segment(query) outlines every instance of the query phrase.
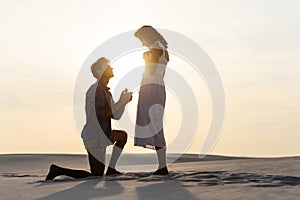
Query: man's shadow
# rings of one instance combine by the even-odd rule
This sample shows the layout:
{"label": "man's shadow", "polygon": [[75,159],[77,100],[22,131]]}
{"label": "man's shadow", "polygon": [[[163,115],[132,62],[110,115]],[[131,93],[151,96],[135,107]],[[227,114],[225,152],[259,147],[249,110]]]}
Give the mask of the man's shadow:
{"label": "man's shadow", "polygon": [[[47,196],[46,197],[38,198],[37,200],[51,200],[55,199],[55,200],[76,199],[85,199],[87,200],[101,197],[105,197],[118,195],[123,192],[124,188],[118,181],[105,181],[104,183],[104,187],[102,188],[96,188],[96,186],[103,180],[95,179],[89,179],[87,180],[83,180],[83,182],[69,189],[64,190]],[[44,182],[37,186],[42,186],[52,184],[56,184],[60,182],[67,182],[65,181],[55,181],[50,183]],[[71,180],[74,181],[79,181],[77,180]]]}
{"label": "man's shadow", "polygon": [[[183,197],[187,199],[197,199],[188,190],[184,188],[180,182],[171,180],[167,177],[157,176],[152,176],[153,173],[143,172],[141,173],[129,173],[124,176],[117,177],[99,178],[90,178],[82,180],[67,179],[51,181],[38,181],[40,184],[36,187],[40,187],[48,185],[59,184],[69,182],[80,182],[79,184],[69,189],[63,190],[36,200],[48,200],[53,199],[57,200],[74,199],[92,199],[104,197],[112,197],[120,194],[124,192],[124,186],[121,184],[126,184],[126,181],[135,181],[138,183],[148,183],[143,186],[137,186],[133,183],[132,187],[136,187],[133,196],[137,195],[137,199],[171,199],[169,198],[176,199]],[[104,182],[104,187],[102,188],[96,187],[99,183]]]}

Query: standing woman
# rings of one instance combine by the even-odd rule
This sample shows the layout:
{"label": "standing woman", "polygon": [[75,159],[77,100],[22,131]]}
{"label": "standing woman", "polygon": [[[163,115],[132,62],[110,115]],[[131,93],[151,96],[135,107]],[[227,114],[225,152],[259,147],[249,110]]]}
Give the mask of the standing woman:
{"label": "standing woman", "polygon": [[166,66],[169,60],[169,57],[167,49],[168,44],[158,31],[151,26],[142,26],[134,35],[141,41],[143,45],[149,48],[149,51],[144,52],[143,57],[145,61],[145,70],[142,79],[139,94],[135,132],[135,136],[134,145],[156,150],[159,164],[157,171],[154,172],[155,175],[167,175],[168,171],[166,163],[166,145],[163,128],[163,118],[166,98],[166,94],[164,81],[164,77]]}

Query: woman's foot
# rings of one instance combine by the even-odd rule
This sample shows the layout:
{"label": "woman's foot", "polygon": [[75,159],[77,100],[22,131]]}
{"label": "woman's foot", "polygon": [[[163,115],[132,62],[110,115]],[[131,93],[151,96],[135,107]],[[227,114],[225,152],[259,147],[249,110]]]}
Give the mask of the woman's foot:
{"label": "woman's foot", "polygon": [[58,173],[60,168],[57,166],[53,164],[50,166],[50,167],[48,175],[47,175],[45,180],[52,180],[57,176],[60,174]]}
{"label": "woman's foot", "polygon": [[121,175],[122,175],[122,173],[113,168],[109,167],[108,168],[106,172],[106,176]]}
{"label": "woman's foot", "polygon": [[163,167],[163,168],[157,170],[152,174],[155,175],[167,175],[168,174],[168,170],[167,167]]}

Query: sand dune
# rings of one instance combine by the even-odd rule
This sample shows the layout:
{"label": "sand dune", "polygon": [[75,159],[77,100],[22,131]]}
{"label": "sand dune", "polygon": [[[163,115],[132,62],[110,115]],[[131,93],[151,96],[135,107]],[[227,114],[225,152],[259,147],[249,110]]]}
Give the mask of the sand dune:
{"label": "sand dune", "polygon": [[[46,175],[50,164],[55,163],[66,167],[88,169],[87,160],[86,155],[0,155],[0,168],[1,194],[0,199],[108,199],[220,199],[298,199],[300,195],[300,157],[263,159],[252,159],[231,157],[215,156],[208,156],[203,159],[199,159],[198,155],[188,154],[181,157],[174,163],[169,165],[170,173],[168,176],[155,176],[151,173],[156,167],[156,160],[155,155],[123,155],[117,168],[126,174],[116,177],[95,177],[76,180],[62,176],[53,181],[44,181]],[[138,164],[133,164],[136,160],[140,160]],[[170,154],[169,159],[173,156],[177,157],[179,156]]]}

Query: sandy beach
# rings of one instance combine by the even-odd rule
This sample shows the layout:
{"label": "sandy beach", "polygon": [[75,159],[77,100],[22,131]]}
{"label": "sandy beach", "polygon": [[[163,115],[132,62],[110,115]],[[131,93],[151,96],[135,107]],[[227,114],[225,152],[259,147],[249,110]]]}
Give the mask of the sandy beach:
{"label": "sandy beach", "polygon": [[[123,155],[118,164],[118,169],[126,174],[116,177],[96,177],[77,180],[66,177],[59,177],[53,181],[44,181],[46,175],[50,164],[53,163],[67,167],[84,169],[88,170],[87,155],[59,155],[33,154],[31,155],[1,155],[0,158],[1,177],[0,175],[1,187],[1,195],[0,199],[6,200],[13,199],[38,199],[42,200],[57,199],[157,199],[298,199],[300,195],[300,157],[276,158],[239,158],[216,156],[208,156],[203,159],[199,159],[197,155],[188,154],[183,156],[174,163],[169,166],[170,174],[166,177],[150,175],[156,166],[155,156],[150,154],[144,155]],[[138,158],[141,162],[132,166],[131,160],[134,163]],[[169,155],[169,160],[173,155]]]}

